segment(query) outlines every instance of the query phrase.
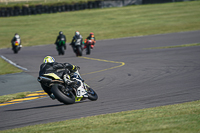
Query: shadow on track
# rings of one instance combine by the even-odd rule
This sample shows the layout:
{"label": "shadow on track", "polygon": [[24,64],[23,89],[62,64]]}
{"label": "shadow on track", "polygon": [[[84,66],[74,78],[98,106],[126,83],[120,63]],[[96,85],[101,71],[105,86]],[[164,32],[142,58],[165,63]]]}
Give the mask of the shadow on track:
{"label": "shadow on track", "polygon": [[18,111],[27,110],[36,109],[45,108],[49,108],[61,106],[67,106],[71,105],[78,104],[85,102],[90,102],[88,101],[81,101],[77,102],[73,104],[62,104],[64,103],[52,105],[42,106],[37,107],[25,108],[18,109],[6,110],[4,111]]}
{"label": "shadow on track", "polygon": [[5,110],[6,111],[15,111],[28,110],[33,109],[46,108],[51,108],[52,107],[63,106],[67,104],[55,104],[57,105],[53,105],[43,106],[36,107],[26,108],[19,109]]}

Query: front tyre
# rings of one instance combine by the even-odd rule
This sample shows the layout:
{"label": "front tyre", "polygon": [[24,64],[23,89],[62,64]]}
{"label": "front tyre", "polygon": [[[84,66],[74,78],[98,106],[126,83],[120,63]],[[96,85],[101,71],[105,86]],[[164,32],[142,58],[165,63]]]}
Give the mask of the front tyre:
{"label": "front tyre", "polygon": [[51,89],[52,94],[53,93],[57,100],[65,104],[73,104],[75,102],[75,98],[74,94],[70,91],[66,92],[64,92],[63,86],[62,86],[58,84],[54,84]]}
{"label": "front tyre", "polygon": [[98,98],[98,96],[96,92],[91,88],[87,88],[88,98],[88,99],[92,101],[96,101]]}

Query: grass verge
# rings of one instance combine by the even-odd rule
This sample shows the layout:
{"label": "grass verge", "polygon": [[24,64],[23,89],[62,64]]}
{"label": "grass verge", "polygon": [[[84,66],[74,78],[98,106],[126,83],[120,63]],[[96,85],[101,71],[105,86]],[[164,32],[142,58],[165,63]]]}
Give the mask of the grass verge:
{"label": "grass verge", "polygon": [[2,103],[10,101],[14,99],[18,99],[26,97],[26,95],[30,94],[32,92],[19,92],[21,93],[12,94],[0,96],[0,103]]}
{"label": "grass verge", "polygon": [[82,35],[85,39],[89,34],[90,32],[94,32],[97,40],[116,38],[135,36],[156,34],[177,32],[184,31],[200,30],[200,1],[191,1],[187,2],[177,2],[164,4],[160,4],[142,5],[112,8],[85,10],[70,12],[66,12],[51,14],[46,14],[26,16],[21,16],[4,18],[0,17],[0,38],[1,42],[0,44],[0,48],[4,48],[11,47],[10,41],[16,32],[21,36],[23,46],[39,45],[44,44],[53,44],[55,41],[59,31],[63,31],[67,38],[67,42],[70,42],[74,34],[74,32],[78,30]]}
{"label": "grass verge", "polygon": [[135,133],[133,132],[142,133],[161,133],[159,132],[166,133],[170,132],[183,133],[198,133],[200,130],[200,101],[195,101],[193,102],[164,106],[152,108],[137,110],[128,111],[109,114],[100,115],[77,119],[70,120],[51,123],[31,126],[2,131],[2,133],[14,133],[18,132],[23,133],[50,133],[57,132],[62,133],[66,132],[71,133],[111,133]]}
{"label": "grass verge", "polygon": [[0,75],[13,73],[17,73],[22,72],[22,70],[17,68],[14,66],[10,64],[1,58],[0,59]]}

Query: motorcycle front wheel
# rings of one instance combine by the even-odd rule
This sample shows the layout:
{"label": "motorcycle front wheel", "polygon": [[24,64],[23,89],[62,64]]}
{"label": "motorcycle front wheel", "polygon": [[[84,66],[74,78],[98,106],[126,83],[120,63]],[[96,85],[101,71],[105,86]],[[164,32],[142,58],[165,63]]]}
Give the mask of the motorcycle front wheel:
{"label": "motorcycle front wheel", "polygon": [[96,92],[91,88],[87,88],[88,98],[88,99],[92,101],[96,101],[98,98],[98,96]]}
{"label": "motorcycle front wheel", "polygon": [[68,91],[65,91],[65,89],[63,89],[64,86],[58,84],[54,84],[51,89],[52,94],[53,93],[57,100],[65,104],[71,104],[75,103],[75,98],[74,94],[70,91],[66,92]]}

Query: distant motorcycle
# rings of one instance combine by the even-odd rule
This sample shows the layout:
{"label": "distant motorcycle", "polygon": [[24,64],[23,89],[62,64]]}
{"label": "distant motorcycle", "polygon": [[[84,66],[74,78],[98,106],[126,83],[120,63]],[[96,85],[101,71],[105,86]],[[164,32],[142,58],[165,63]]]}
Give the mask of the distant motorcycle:
{"label": "distant motorcycle", "polygon": [[89,54],[91,53],[91,49],[93,49],[94,45],[94,40],[87,40],[85,43],[84,49],[86,49],[86,54],[90,55]]}
{"label": "distant motorcycle", "polygon": [[57,46],[57,50],[59,55],[64,55],[65,54],[66,44],[65,46],[65,41],[60,41]]}
{"label": "distant motorcycle", "polygon": [[83,49],[81,43],[76,43],[72,44],[69,45],[71,45],[73,50],[77,57],[78,56],[82,56],[82,51]]}
{"label": "distant motorcycle", "polygon": [[15,41],[12,45],[12,49],[15,54],[17,54],[21,47],[20,46],[18,42],[19,41]]}
{"label": "distant motorcycle", "polygon": [[77,90],[75,89],[73,85],[66,85],[63,80],[54,73],[45,74],[39,77],[38,76],[38,80],[41,84],[43,86],[47,87],[54,95],[57,100],[65,104],[72,104],[76,102],[88,99],[92,101],[94,101],[98,99],[98,96],[96,92],[88,85],[83,81],[78,70],[77,70],[71,78],[71,79],[75,79],[77,81],[77,85],[80,85]]}

